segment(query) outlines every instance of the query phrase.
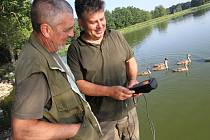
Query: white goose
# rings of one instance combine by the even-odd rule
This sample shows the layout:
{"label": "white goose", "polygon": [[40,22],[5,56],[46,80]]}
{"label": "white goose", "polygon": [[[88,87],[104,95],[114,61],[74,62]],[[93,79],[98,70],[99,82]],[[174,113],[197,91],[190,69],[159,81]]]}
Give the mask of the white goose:
{"label": "white goose", "polygon": [[184,67],[180,67],[176,69],[171,70],[174,72],[181,72],[188,71],[189,70],[187,64],[185,64]]}
{"label": "white goose", "polygon": [[141,76],[147,76],[151,75],[151,72],[149,68],[147,68],[147,70],[139,73],[136,75]]}
{"label": "white goose", "polygon": [[153,65],[153,69],[151,70],[155,71],[168,70],[168,60],[166,57],[164,60],[164,63],[161,63]]}
{"label": "white goose", "polygon": [[187,54],[187,59],[181,60],[177,62],[177,65],[186,65],[184,64],[189,65],[191,62],[191,58],[190,60],[191,55],[189,54]]}

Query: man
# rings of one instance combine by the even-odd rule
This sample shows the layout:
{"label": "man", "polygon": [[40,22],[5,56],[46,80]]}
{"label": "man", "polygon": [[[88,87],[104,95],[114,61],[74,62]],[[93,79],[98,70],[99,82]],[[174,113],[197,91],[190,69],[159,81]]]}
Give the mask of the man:
{"label": "man", "polygon": [[104,1],[100,0],[75,0],[75,7],[78,18],[78,23],[81,30],[80,36],[72,43],[68,50],[67,58],[67,62],[75,76],[76,82],[81,92],[85,94],[87,98],[86,98],[90,104],[93,111],[99,121],[104,135],[102,139],[109,140],[129,139],[135,140],[139,140],[139,127],[135,101],[136,100],[133,96],[133,91],[127,89],[138,83],[137,79],[137,64],[133,55],[133,53],[123,36],[119,32],[112,30],[106,30],[106,21],[104,13]]}
{"label": "man", "polygon": [[68,38],[73,36],[74,34],[73,30],[74,20],[72,8],[65,0],[34,0],[32,4],[31,14],[31,18],[33,29],[30,39],[28,40],[23,49],[17,64],[16,73],[16,96],[13,111],[12,123],[13,133],[13,139],[16,140],[30,139],[37,140],[60,139],[85,140],[98,140],[102,134],[99,125],[88,104],[78,89],[74,80],[74,78],[69,68],[61,59],[56,52],[65,45]]}

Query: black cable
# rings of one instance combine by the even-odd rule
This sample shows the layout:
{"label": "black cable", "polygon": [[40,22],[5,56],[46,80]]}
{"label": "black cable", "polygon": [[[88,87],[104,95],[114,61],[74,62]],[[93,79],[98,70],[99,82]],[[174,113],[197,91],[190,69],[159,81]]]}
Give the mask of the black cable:
{"label": "black cable", "polygon": [[145,95],[143,93],[144,101],[145,99],[146,111],[147,117],[149,124],[151,132],[153,136],[153,140],[157,139],[156,138],[156,132],[153,121],[152,120],[150,117],[148,109],[148,105],[147,100]]}

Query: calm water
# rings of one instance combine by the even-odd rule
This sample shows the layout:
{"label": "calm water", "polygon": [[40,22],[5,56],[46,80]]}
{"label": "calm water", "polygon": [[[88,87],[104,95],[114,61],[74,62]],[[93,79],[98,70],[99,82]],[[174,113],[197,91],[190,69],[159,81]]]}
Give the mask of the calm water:
{"label": "calm water", "polygon": [[[204,62],[203,60],[210,57],[210,11],[200,11],[200,12],[192,14],[162,23],[152,27],[148,27],[144,29],[127,34],[126,38],[131,46],[133,47],[140,71],[144,70],[148,67],[151,68],[153,64],[162,62],[165,56],[169,59],[169,68],[173,69],[177,67],[176,62],[181,59],[185,59],[188,52],[192,55],[192,63],[189,68],[189,72],[176,73],[172,73],[171,70],[158,72],[152,72],[152,76],[157,78],[159,85],[157,89],[146,95],[149,108],[150,117],[152,118],[156,131],[156,140],[210,140],[210,62]],[[152,136],[146,114],[145,103],[142,96],[140,99],[138,108],[141,132],[141,140],[152,140]],[[139,81],[146,79],[146,77],[139,77]]]}

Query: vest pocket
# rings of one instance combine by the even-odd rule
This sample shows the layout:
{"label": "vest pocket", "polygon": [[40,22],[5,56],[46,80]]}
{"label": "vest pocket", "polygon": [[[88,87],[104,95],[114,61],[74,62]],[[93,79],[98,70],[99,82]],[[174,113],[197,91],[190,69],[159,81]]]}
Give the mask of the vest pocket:
{"label": "vest pocket", "polygon": [[76,98],[78,98],[76,94],[72,91],[68,89],[64,92],[59,94],[54,95],[53,98],[55,105],[58,111],[57,114],[58,112],[57,116],[58,116],[60,121],[62,120],[67,123],[77,122],[81,122],[84,114],[84,110],[83,110],[81,102]]}

